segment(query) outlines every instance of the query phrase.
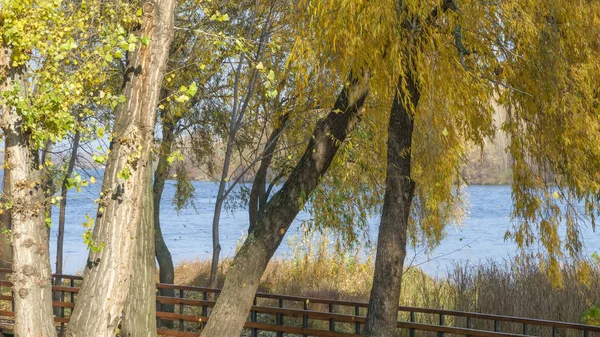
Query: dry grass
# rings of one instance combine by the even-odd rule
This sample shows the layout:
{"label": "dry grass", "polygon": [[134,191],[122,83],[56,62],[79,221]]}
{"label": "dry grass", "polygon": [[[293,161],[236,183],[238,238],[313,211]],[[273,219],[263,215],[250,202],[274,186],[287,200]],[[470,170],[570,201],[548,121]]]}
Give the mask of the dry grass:
{"label": "dry grass", "polygon": [[[294,251],[284,259],[273,259],[269,264],[261,280],[258,291],[267,293],[282,294],[331,299],[368,302],[371,288],[374,269],[372,253],[362,257],[358,254],[352,255],[334,250],[326,240],[317,240],[315,245],[311,245],[306,242],[296,245]],[[452,299],[449,282],[441,280],[435,280],[416,268],[411,268],[404,276],[404,288],[402,294],[401,304],[409,306],[420,306],[443,307]],[[184,262],[175,268],[175,283],[206,287],[209,283],[210,261]],[[225,259],[220,266],[217,287],[222,287],[224,276],[231,264],[232,259]]]}
{"label": "dry grass", "polygon": [[[586,286],[580,283],[575,267],[569,266],[563,266],[564,288],[560,289],[554,288],[545,274],[537,266],[520,264],[515,262],[503,264],[489,263],[472,267],[457,266],[449,276],[450,283],[454,285],[454,310],[482,312],[487,313],[580,323],[580,322],[594,324],[593,317],[586,319],[585,314],[595,304],[600,303],[600,265],[596,264],[592,270],[591,283]],[[516,332],[520,330],[520,326],[509,329]],[[542,331],[531,331],[536,334],[546,334]]]}
{"label": "dry grass", "polygon": [[[446,278],[434,279],[418,269],[413,268],[407,271],[403,278],[401,305],[468,311],[581,323],[586,312],[595,304],[600,303],[600,263],[596,262],[592,271],[591,284],[584,286],[579,281],[574,267],[564,266],[565,283],[563,289],[554,289],[545,274],[535,267],[514,262],[504,264],[490,263],[471,267],[457,266]],[[293,252],[284,259],[271,260],[260,284],[258,291],[262,292],[343,300],[367,302],[372,284],[373,266],[373,255],[360,256],[337,252],[325,240],[318,240],[315,245],[307,241],[297,245]],[[207,286],[211,262],[205,261],[183,263],[177,267],[175,283],[200,286]],[[221,264],[218,286],[222,286],[224,276],[232,261],[226,260]],[[490,329],[492,322],[474,322],[474,327]],[[522,327],[508,324],[501,330],[519,332]],[[417,317],[424,322],[436,323],[436,317]],[[456,322],[447,320],[449,324],[463,325],[458,318]],[[548,335],[545,331],[532,331],[537,334]]]}

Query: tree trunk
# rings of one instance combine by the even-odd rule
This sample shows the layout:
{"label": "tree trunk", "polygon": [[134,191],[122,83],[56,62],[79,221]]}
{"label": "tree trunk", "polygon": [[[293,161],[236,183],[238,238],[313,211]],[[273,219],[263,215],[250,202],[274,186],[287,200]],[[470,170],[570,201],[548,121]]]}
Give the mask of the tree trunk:
{"label": "tree trunk", "polygon": [[[222,208],[225,198],[225,190],[229,173],[229,169],[233,148],[233,144],[235,136],[235,132],[231,132],[231,127],[229,137],[226,147],[226,152],[224,158],[222,172],[217,195],[213,217],[212,228],[212,239],[213,247],[211,265],[211,270],[209,284],[210,289],[216,287],[218,269],[219,257],[221,249],[220,243],[219,226],[220,219]],[[232,124],[234,123],[232,117]]]}
{"label": "tree trunk", "polygon": [[386,188],[379,230],[375,266],[375,271],[364,335],[366,337],[389,337],[396,336],[398,316],[398,309],[404,260],[406,255],[407,232],[415,185],[411,177],[411,146],[413,130],[413,109],[417,107],[420,96],[413,72],[409,70],[406,80],[406,95],[402,88],[402,79],[400,79],[391,109],[388,130],[388,138]]}
{"label": "tree trunk", "polygon": [[[69,163],[63,180],[61,184],[61,198],[59,206],[59,219],[57,243],[56,264],[56,274],[63,274],[63,255],[64,233],[64,229],[66,218],[66,211],[68,190],[67,186],[68,180],[71,176],[73,172],[79,146],[80,136],[80,131],[78,130],[74,136]],[[57,283],[60,283],[60,279],[57,279]]]}
{"label": "tree trunk", "polygon": [[[12,203],[10,211],[12,228],[13,273],[11,277],[15,312],[15,322],[14,331],[16,336],[27,337],[43,337],[56,336],[52,310],[51,271],[48,244],[48,228],[45,222],[45,205],[42,176],[39,166],[39,154],[31,142],[29,134],[22,129],[22,119],[16,109],[3,103],[2,108],[2,126],[6,144],[5,163],[8,169],[5,173],[9,175],[5,180],[5,190],[11,191],[7,197]],[[5,75],[0,91],[10,90],[16,84],[20,85],[23,97],[27,82],[23,73],[23,68],[9,68],[10,49],[2,44],[0,48],[0,67]]]}
{"label": "tree trunk", "polygon": [[249,227],[248,231],[249,235],[253,231],[260,216],[259,216],[264,210],[268,196],[267,193],[266,186],[268,170],[271,164],[275,150],[279,142],[280,136],[289,118],[289,113],[285,113],[279,120],[279,125],[277,125],[271,133],[268,139],[263,152],[263,157],[254,179],[249,198]]}
{"label": "tree trunk", "polygon": [[48,228],[45,222],[44,194],[42,188],[42,173],[36,168],[40,162],[35,158],[36,152],[30,148],[25,136],[20,131],[20,119],[15,113],[6,111],[7,115],[12,117],[8,128],[4,129],[7,144],[6,161],[10,168],[11,193],[12,209],[13,274],[12,275],[15,317],[15,335],[37,337],[56,336],[56,332],[53,319],[51,285],[51,271],[48,247]]}
{"label": "tree trunk", "polygon": [[[420,49],[420,40],[425,38],[426,28],[421,28],[417,31],[412,31],[403,58],[404,74],[399,79],[390,113],[390,119],[388,129],[388,143],[386,185],[378,238],[374,276],[364,333],[363,337],[391,337],[397,335],[398,308],[401,290],[401,281],[405,256],[411,206],[414,194],[415,184],[411,177],[411,161],[414,114],[418,106],[421,94],[416,62],[417,54]],[[456,10],[455,0],[445,0],[432,10],[423,24],[430,25],[443,13],[450,9]],[[402,22],[403,5],[401,0],[396,0],[397,18]],[[414,29],[414,27],[402,27],[399,29]],[[421,26],[421,22],[414,26]]]}
{"label": "tree trunk", "polygon": [[[66,211],[68,190],[67,186],[68,180],[71,176],[73,172],[79,146],[80,136],[80,132],[78,129],[74,136],[72,145],[71,154],[65,175],[61,184],[61,197],[59,207],[59,218],[57,242],[56,261],[55,273],[59,275],[63,274],[63,254],[64,234],[64,230],[66,218]],[[56,301],[64,301],[64,292],[59,292],[53,295],[53,299]],[[62,286],[62,278],[58,277],[54,280],[56,285]],[[60,316],[61,308],[57,307],[55,310],[55,315]]]}
{"label": "tree trunk", "polygon": [[129,295],[128,296],[121,329],[121,336],[126,337],[157,337],[156,324],[156,283],[155,279],[156,271],[156,265],[154,257],[154,242],[155,238],[154,234],[152,184],[152,171],[147,169],[147,178],[144,183],[142,215],[139,225],[135,251],[135,262],[133,268],[134,277],[131,278]]}
{"label": "tree trunk", "polygon": [[[171,254],[164,240],[162,233],[160,219],[160,206],[166,180],[167,180],[169,171],[169,164],[167,159],[171,153],[174,140],[174,134],[173,125],[165,120],[167,116],[162,115],[162,133],[163,137],[161,143],[158,164],[154,175],[153,190],[153,216],[155,236],[154,237],[155,243],[156,257],[159,267],[159,283],[174,284],[174,268]],[[175,289],[159,289],[158,295],[162,296],[175,297]],[[174,312],[174,304],[159,304],[158,309],[163,312]],[[173,327],[172,320],[166,320],[162,325],[168,327]]]}
{"label": "tree trunk", "polygon": [[[12,268],[12,251],[10,235],[11,225],[11,220],[10,209],[2,209],[2,213],[0,215],[0,268],[6,268],[8,269]],[[5,166],[3,177],[3,186],[2,197],[0,200],[3,203],[10,200],[10,176],[9,169]],[[5,154],[6,152],[6,143],[5,145]]]}
{"label": "tree trunk", "polygon": [[[100,201],[93,234],[93,244],[101,249],[92,249],[83,275],[84,279],[67,331],[67,336],[113,336],[121,319],[132,279],[137,276],[133,269],[138,227],[141,221],[143,202],[148,174],[148,170],[152,170],[152,164],[149,160],[149,153],[153,145],[156,109],[169,48],[172,38],[175,0],[157,0],[157,2],[144,2],[141,35],[150,39],[149,45],[140,45],[137,51],[129,55],[127,78],[124,87],[123,94],[128,100],[116,107],[115,124],[110,147],[111,151],[107,162]],[[139,310],[137,314],[144,315],[156,313],[146,313]],[[128,301],[135,301],[131,295]]]}
{"label": "tree trunk", "polygon": [[328,168],[337,152],[340,142],[344,141],[356,122],[368,92],[368,76],[364,75],[360,80],[351,79],[349,84],[342,89],[332,110],[325,119],[318,122],[304,154],[284,185],[267,204],[263,213],[236,256],[226,278],[224,286],[205,329],[200,336],[204,337],[240,336],[258,286],[259,281],[270,259],[281,242],[288,228]]}

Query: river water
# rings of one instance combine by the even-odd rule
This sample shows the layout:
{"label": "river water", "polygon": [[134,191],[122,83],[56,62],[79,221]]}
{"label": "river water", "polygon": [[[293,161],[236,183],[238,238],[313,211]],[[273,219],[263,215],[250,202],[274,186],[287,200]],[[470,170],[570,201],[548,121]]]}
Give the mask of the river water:
{"label": "river water", "polygon": [[[469,204],[467,216],[460,226],[448,226],[447,235],[439,246],[427,254],[421,249],[410,249],[407,263],[417,265],[431,275],[443,276],[453,264],[476,263],[489,260],[501,261],[510,259],[518,253],[515,244],[509,241],[504,242],[504,233],[510,228],[511,196],[510,186],[469,186],[466,190]],[[172,202],[175,190],[174,182],[169,181],[166,186],[161,207],[161,218],[163,235],[173,257],[175,264],[200,259],[209,259],[212,247],[211,240],[211,225],[217,185],[209,182],[193,182],[197,192],[194,199],[195,208],[187,208],[178,213],[173,209]],[[77,273],[82,271],[87,259],[87,248],[83,243],[82,234],[86,231],[82,225],[85,220],[85,215],[95,216],[97,206],[93,203],[99,193],[100,183],[84,188],[79,194],[71,190],[68,201],[65,236],[65,273]],[[233,211],[223,212],[221,220],[221,244],[223,257],[232,256],[240,239],[248,228],[247,208],[239,208]],[[588,255],[600,250],[600,236],[587,226],[583,230],[584,241]],[[51,256],[53,268],[55,259],[58,216],[58,208],[53,213],[53,224],[51,230]],[[301,233],[301,221],[308,219],[308,214],[301,212],[287,234],[288,238]],[[370,220],[369,237],[375,240],[377,235],[378,216]],[[290,252],[290,241],[285,239],[275,256],[281,257]]]}

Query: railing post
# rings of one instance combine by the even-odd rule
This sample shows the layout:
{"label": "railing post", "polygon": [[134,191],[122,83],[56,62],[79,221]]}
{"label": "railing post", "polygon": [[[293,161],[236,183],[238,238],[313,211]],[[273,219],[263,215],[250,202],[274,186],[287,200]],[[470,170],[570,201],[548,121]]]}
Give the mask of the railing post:
{"label": "railing post", "polygon": [[[445,324],[445,315],[440,313],[439,318],[439,324],[440,326],[444,326]],[[444,337],[444,332],[438,332],[438,337]]]}
{"label": "railing post", "polygon": [[[257,312],[254,310],[252,310],[251,313],[251,321],[255,323],[257,322]],[[251,337],[257,337],[258,335],[258,329],[256,328],[252,328],[251,333]],[[256,306],[257,304],[257,298],[255,297],[253,301],[253,305]]]}
{"label": "railing post", "polygon": [[[411,323],[414,323],[415,321],[415,313],[412,311],[411,310],[409,315],[410,315],[409,319]],[[409,337],[415,337],[415,330],[414,328],[410,328],[409,331]]]}
{"label": "railing post", "polygon": [[498,322],[498,320],[494,320],[494,331],[496,332],[500,332],[499,320]]}
{"label": "railing post", "polygon": [[[329,327],[331,332],[335,332],[335,320],[331,318],[329,320]],[[333,308],[333,304],[329,304],[329,313],[333,313],[334,312]]]}
{"label": "railing post", "polygon": [[[282,313],[278,313],[277,316],[277,325],[283,326],[283,315]],[[283,308],[283,299],[279,299],[279,308]],[[283,337],[283,332],[279,331],[277,333],[277,337]]]}
{"label": "railing post", "polygon": [[[71,303],[74,304],[75,296],[75,294],[72,290],[70,294],[71,299]],[[74,285],[74,280],[72,277],[70,280],[70,287],[73,288],[74,288],[75,284]],[[73,308],[70,309],[72,316],[73,310]]]}
{"label": "railing post", "polygon": [[528,325],[527,323],[523,323],[522,332],[523,335],[528,335]]}
{"label": "railing post", "polygon": [[[305,314],[303,316],[303,328],[308,328],[308,316],[309,315]],[[308,300],[305,300],[303,304],[303,310],[307,311],[309,309],[308,304],[309,303]],[[308,337],[308,335],[306,334],[304,334],[303,337]]]}
{"label": "railing post", "polygon": [[[179,321],[179,331],[184,331],[184,321],[185,320],[181,319]],[[181,303],[179,306],[179,311],[180,315],[183,315],[184,311],[184,305]],[[184,291],[183,289],[179,289],[179,296],[182,300],[184,297]]]}
{"label": "railing post", "polygon": [[557,337],[557,327],[553,327],[552,330],[552,335],[553,337]]}
{"label": "railing post", "polygon": [[589,330],[585,329],[583,331],[583,337],[588,337],[588,331]]}
{"label": "railing post", "polygon": [[[358,335],[360,335],[361,331],[360,322],[356,322],[355,325],[355,333]],[[355,306],[355,316],[360,316],[360,308],[359,306]]]}
{"label": "railing post", "polygon": [[[204,304],[203,306],[202,304],[201,314],[202,316],[207,317],[208,315],[208,308],[206,304]],[[208,294],[205,290],[202,295],[203,302],[208,300]],[[201,325],[202,330],[206,324],[206,322],[204,322]]]}
{"label": "railing post", "polygon": [[[471,317],[467,317],[467,323],[466,321],[467,327],[467,329],[471,329],[472,327]],[[472,337],[472,335],[467,335],[467,337]]]}

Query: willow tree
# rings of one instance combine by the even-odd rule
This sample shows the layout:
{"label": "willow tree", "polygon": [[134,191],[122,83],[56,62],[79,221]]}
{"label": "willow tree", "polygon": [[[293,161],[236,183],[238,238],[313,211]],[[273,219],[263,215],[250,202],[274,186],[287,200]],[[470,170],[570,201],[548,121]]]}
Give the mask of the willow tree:
{"label": "willow tree", "polygon": [[[154,300],[147,300],[155,294],[154,275],[154,245],[151,196],[149,188],[152,167],[150,152],[153,144],[157,105],[173,30],[174,12],[176,1],[160,0],[155,2],[146,2],[133,11],[141,14],[138,36],[130,35],[129,52],[127,56],[127,71],[120,102],[116,107],[114,128],[111,132],[111,145],[108,157],[96,221],[91,241],[92,246],[84,274],[84,280],[67,331],[67,336],[103,336],[115,334],[127,302],[128,304],[126,328],[128,334],[156,335]],[[136,253],[141,257],[137,264],[133,264]]]}
{"label": "willow tree", "polygon": [[502,8],[508,18],[504,27],[501,49],[506,60],[501,76],[513,87],[521,91],[504,91],[499,101],[507,107],[508,115],[503,128],[509,134],[511,142],[509,148],[513,161],[514,182],[512,188],[514,203],[514,228],[507,233],[523,250],[525,258],[540,261],[540,265],[549,275],[556,285],[561,286],[560,262],[568,257],[578,259],[580,275],[584,280],[589,276],[581,230],[585,218],[595,230],[595,216],[598,211],[600,152],[598,141],[600,137],[600,65],[600,29],[597,13],[600,9],[600,3],[593,1],[555,1],[539,3],[534,9],[516,1]]}
{"label": "willow tree", "polygon": [[[597,74],[595,51],[599,47],[577,37],[575,30],[561,29],[566,22],[582,22],[599,8],[589,3],[566,3],[537,7],[529,15],[537,20],[523,24],[520,3],[485,4],[466,1],[443,1],[434,8],[396,1],[397,26],[405,48],[399,56],[401,67],[389,118],[386,190],[382,213],[374,283],[364,336],[395,336],[400,283],[407,242],[417,242],[419,231],[430,246],[435,245],[443,234],[444,225],[457,215],[448,212],[450,206],[459,205],[460,178],[458,174],[465,152],[465,144],[473,142],[482,146],[484,137],[495,132],[491,119],[491,104],[499,101],[511,111],[510,119],[501,127],[512,135],[511,151],[516,157],[514,169],[517,177],[513,184],[515,232],[511,233],[522,248],[529,249],[538,242],[544,249],[526,257],[536,257],[555,283],[560,285],[559,259],[568,255],[576,259],[582,258],[578,215],[587,215],[594,227],[598,178],[591,173],[598,164],[597,147],[593,146],[598,134],[596,121],[598,95],[596,84],[589,80]],[[569,97],[581,124],[566,125],[575,119],[555,103],[559,97]],[[569,70],[560,83],[554,78],[539,75],[561,68]],[[592,24],[584,26],[592,41],[597,41],[598,29]],[[565,224],[564,245],[558,232],[562,218]],[[584,261],[580,267],[581,277],[585,280],[587,267]],[[444,12],[445,21],[435,21]],[[582,212],[578,205],[583,203],[586,207]],[[410,205],[416,190],[416,202]],[[548,110],[553,112],[550,119],[546,115]],[[443,119],[441,124],[435,123],[435,119]],[[444,117],[438,116],[440,111],[445,111]],[[456,14],[446,12],[459,9]],[[455,86],[447,86],[451,80]]]}
{"label": "willow tree", "polygon": [[[531,17],[546,23],[522,22],[523,9],[518,2],[497,4],[463,1],[443,1],[433,9],[396,1],[397,24],[404,42],[409,47],[400,57],[406,68],[400,69],[400,80],[394,96],[388,130],[388,168],[374,279],[365,336],[395,336],[401,275],[408,235],[418,228],[432,245],[436,244],[447,220],[439,211],[458,202],[450,193],[439,193],[440,187],[446,186],[451,191],[465,154],[464,144],[472,142],[482,146],[482,137],[495,131],[489,117],[490,105],[498,100],[511,111],[511,118],[502,127],[511,134],[511,152],[517,156],[513,169],[517,177],[513,184],[514,214],[517,225],[514,235],[520,247],[529,248],[536,241],[541,243],[545,251],[538,251],[536,256],[553,281],[560,285],[558,258],[568,254],[577,259],[581,258],[581,246],[577,216],[583,213],[593,219],[596,210],[597,178],[589,175],[589,168],[598,166],[597,150],[588,139],[597,139],[598,131],[595,125],[578,125],[578,133],[585,127],[586,138],[580,138],[567,149],[563,146],[565,137],[572,140],[575,125],[564,127],[567,120],[573,121],[572,115],[555,112],[549,124],[544,111],[556,109],[555,97],[556,80],[538,74],[563,67],[586,76],[595,76],[586,65],[597,62],[593,48],[586,49],[589,43],[575,37],[574,31],[559,28],[553,13],[563,13],[562,22],[581,22],[598,8],[594,5],[565,3],[534,7]],[[597,117],[597,91],[589,92],[587,79],[571,78],[567,75],[561,93],[575,98],[570,102],[579,108],[578,115],[584,120]],[[439,146],[436,156],[445,159],[448,170],[436,170],[442,175],[420,173],[431,150],[419,139],[425,134],[431,145],[431,131],[437,129],[446,146]],[[444,109],[449,117],[439,128],[428,126],[425,130],[417,126]],[[566,245],[562,245],[558,230],[564,216]],[[578,50],[574,53],[556,57],[552,44],[561,51]],[[411,210],[413,183],[417,189],[417,201]],[[598,28],[587,26],[593,41],[598,35]],[[542,41],[535,53],[529,52],[537,39]],[[447,52],[448,68],[444,69],[443,52]],[[454,88],[443,85],[452,80],[459,86]],[[583,201],[586,207],[583,212],[575,206]],[[580,162],[579,171],[572,161],[576,156]],[[532,94],[531,87],[543,88],[541,92]],[[542,147],[538,146],[541,138],[549,142]],[[416,229],[408,221],[420,221]],[[461,9],[455,14],[445,14],[449,10]],[[586,266],[583,262],[581,270],[585,279]],[[530,228],[537,222],[538,234]],[[557,134],[569,133],[557,141]],[[445,20],[435,21],[444,12]],[[588,95],[568,94],[587,91]],[[563,50],[563,44],[574,44]],[[568,205],[561,211],[560,204]]]}

